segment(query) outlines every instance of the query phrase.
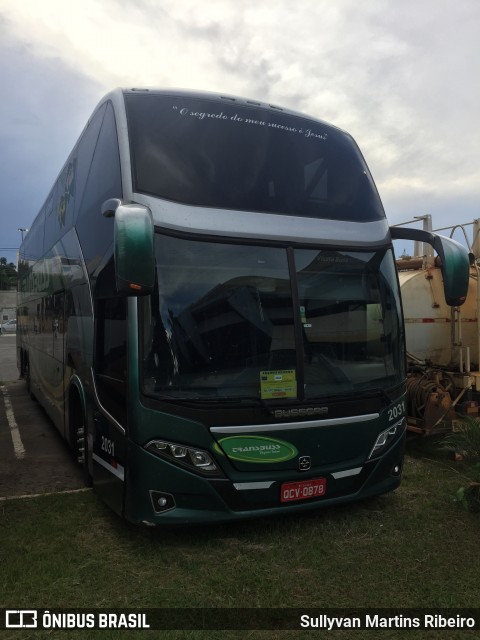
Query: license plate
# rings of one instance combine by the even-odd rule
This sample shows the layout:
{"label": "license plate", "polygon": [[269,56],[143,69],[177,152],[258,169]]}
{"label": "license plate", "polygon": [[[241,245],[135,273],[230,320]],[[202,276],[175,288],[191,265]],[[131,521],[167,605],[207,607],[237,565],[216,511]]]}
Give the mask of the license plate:
{"label": "license plate", "polygon": [[283,483],[281,486],[281,502],[287,502],[303,500],[318,497],[324,496],[326,491],[326,478],[318,478],[304,481],[291,482]]}

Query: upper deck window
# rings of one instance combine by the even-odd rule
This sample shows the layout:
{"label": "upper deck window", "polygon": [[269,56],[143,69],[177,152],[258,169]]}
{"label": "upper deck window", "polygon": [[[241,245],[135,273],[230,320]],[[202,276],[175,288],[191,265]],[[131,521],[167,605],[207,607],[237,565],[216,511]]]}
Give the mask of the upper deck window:
{"label": "upper deck window", "polygon": [[283,214],[296,216],[364,222],[384,218],[384,212],[374,184],[364,160],[355,143],[349,135],[324,123],[270,109],[239,103],[224,103],[219,100],[157,94],[125,94],[132,162],[134,190],[181,203],[207,207]]}

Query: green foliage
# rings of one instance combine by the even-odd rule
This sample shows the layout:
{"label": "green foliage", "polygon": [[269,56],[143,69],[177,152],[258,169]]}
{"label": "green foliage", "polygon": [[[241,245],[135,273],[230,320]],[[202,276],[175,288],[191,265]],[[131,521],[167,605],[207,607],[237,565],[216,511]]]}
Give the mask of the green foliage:
{"label": "green foliage", "polygon": [[480,419],[472,417],[466,416],[462,420],[458,429],[445,437],[443,448],[448,448],[461,456],[465,464],[465,473],[468,478],[468,482],[457,490],[456,495],[456,500],[468,511],[477,513],[480,512]]}
{"label": "green foliage", "polygon": [[444,440],[444,448],[452,449],[461,454],[466,459],[472,462],[480,462],[480,419],[475,417],[465,416],[462,420],[457,429],[446,436]]}
{"label": "green foliage", "polygon": [[464,508],[468,511],[475,513],[480,513],[480,483],[472,482],[467,485],[460,487],[457,492],[456,497],[457,501],[461,503]]}
{"label": "green foliage", "polygon": [[8,290],[16,288],[18,278],[18,274],[14,262],[7,263],[7,259],[4,257],[0,257],[0,290]]}

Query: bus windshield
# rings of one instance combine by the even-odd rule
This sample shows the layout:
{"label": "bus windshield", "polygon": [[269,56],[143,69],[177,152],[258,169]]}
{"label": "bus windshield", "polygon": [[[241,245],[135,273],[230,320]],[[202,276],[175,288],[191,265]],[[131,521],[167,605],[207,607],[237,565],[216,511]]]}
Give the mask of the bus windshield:
{"label": "bus windshield", "polygon": [[132,163],[133,190],[169,200],[202,207],[283,214],[295,216],[354,221],[374,221],[385,217],[377,191],[365,162],[353,139],[347,134],[325,123],[271,109],[210,99],[152,94],[127,94],[125,98]]}
{"label": "bus windshield", "polygon": [[305,249],[210,242],[176,238],[156,233],[157,281],[153,295],[142,302],[142,382],[145,395],[166,399],[198,399],[245,398],[261,400],[307,400],[377,388],[385,390],[401,383],[405,377],[400,305],[396,274],[391,250],[361,252],[326,249]]}

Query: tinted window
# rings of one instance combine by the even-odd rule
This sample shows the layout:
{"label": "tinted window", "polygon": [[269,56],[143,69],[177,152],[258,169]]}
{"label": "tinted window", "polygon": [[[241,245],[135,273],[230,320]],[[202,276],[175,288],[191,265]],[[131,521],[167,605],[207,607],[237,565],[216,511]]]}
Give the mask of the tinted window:
{"label": "tinted window", "polygon": [[117,380],[121,381],[126,379],[126,302],[124,298],[110,298],[98,302],[98,308],[99,312],[97,329],[98,331],[96,371]]}
{"label": "tinted window", "polygon": [[239,397],[275,400],[296,398],[312,400],[329,395],[346,394],[375,387],[387,389],[401,383],[405,374],[399,294],[392,251],[354,252],[326,249],[294,249],[289,262],[286,248],[228,244],[179,239],[156,234],[157,281],[153,295],[142,303],[141,326],[143,389],[149,395],[172,399],[227,398]]}
{"label": "tinted window", "polygon": [[106,105],[102,105],[98,111],[97,111],[81,136],[76,152],[75,179],[75,218],[79,210],[93,158],[94,152],[103,118]]}
{"label": "tinted window", "polygon": [[269,109],[211,100],[150,94],[126,94],[126,102],[132,160],[134,190],[175,201],[194,205],[332,219],[369,221],[384,218],[384,212],[366,164],[350,136],[321,122]]}
{"label": "tinted window", "polygon": [[99,136],[77,219],[77,229],[87,267],[90,273],[96,268],[105,252],[111,245],[113,241],[113,219],[104,218],[101,213],[101,205],[106,199],[114,197],[121,198],[122,194],[120,164],[117,135],[113,109],[109,103],[107,107]]}
{"label": "tinted window", "polygon": [[96,304],[97,317],[96,334],[96,360],[95,365],[97,388],[100,399],[103,405],[116,420],[121,424],[125,423],[126,397],[127,358],[126,300],[122,298],[99,299]]}
{"label": "tinted window", "polygon": [[330,392],[367,389],[372,386],[391,387],[403,381],[404,373],[401,329],[399,321],[401,311],[396,298],[396,277],[392,254],[338,251],[297,249],[295,253],[300,310],[302,323],[305,379],[305,396],[312,399],[321,396],[330,386]]}
{"label": "tinted window", "polygon": [[35,220],[25,237],[24,243],[22,245],[21,257],[28,266],[32,266],[34,262],[40,259],[43,254],[45,219],[45,209],[42,209]]}
{"label": "tinted window", "polygon": [[45,206],[46,212],[44,246],[45,250],[50,249],[73,224],[75,173],[76,162],[73,154],[60,174],[48,198]]}
{"label": "tinted window", "polygon": [[104,113],[105,104],[96,113],[84,132],[51,190],[43,207],[31,228],[24,245],[25,255],[21,254],[21,258],[28,262],[37,260],[56,243],[59,239],[73,224],[74,216],[80,205],[85,184],[92,161],[93,155]]}
{"label": "tinted window", "polygon": [[188,241],[157,235],[158,286],[151,298],[151,309],[145,314],[144,339],[145,387],[148,393],[157,392],[174,397],[179,395],[250,396],[257,394],[262,370],[295,369],[296,360],[292,305],[286,249]]}

